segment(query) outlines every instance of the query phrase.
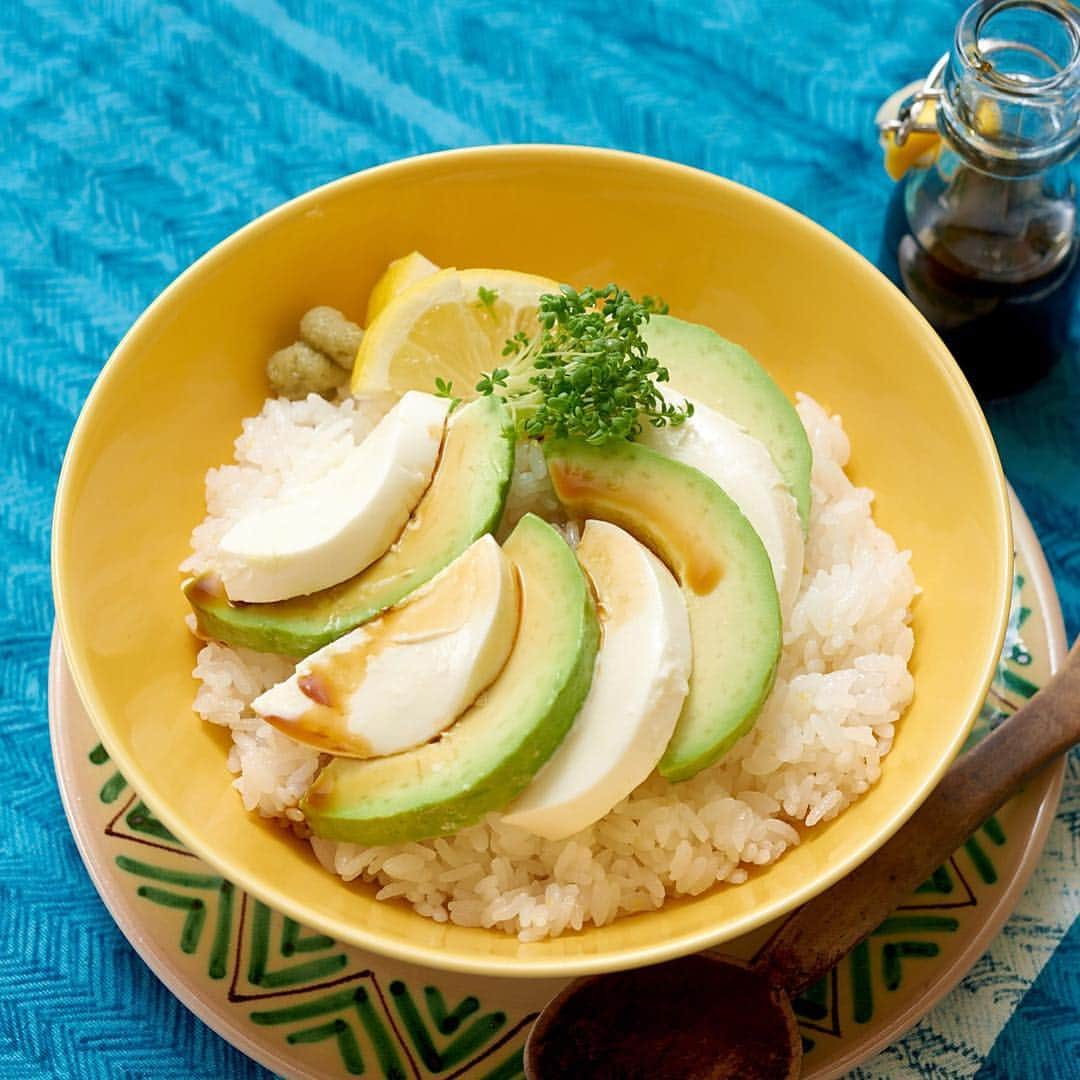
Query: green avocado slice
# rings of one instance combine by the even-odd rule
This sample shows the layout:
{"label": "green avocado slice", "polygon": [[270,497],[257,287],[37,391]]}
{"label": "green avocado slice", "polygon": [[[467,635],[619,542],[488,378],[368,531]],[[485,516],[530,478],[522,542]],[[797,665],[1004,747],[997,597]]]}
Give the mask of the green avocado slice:
{"label": "green avocado slice", "polygon": [[185,581],[182,588],[195,614],[200,636],[233,645],[296,657],[308,655],[402,600],[464,552],[476,539],[495,528],[505,502],[514,462],[514,429],[508,410],[497,397],[483,397],[463,406],[452,415],[432,482],[393,548],[350,580],[309,595],[271,603],[230,604],[215,577],[207,574]]}
{"label": "green avocado slice", "polygon": [[518,576],[521,592],[521,617],[513,650],[500,676],[439,739],[407,752],[367,760],[336,758],[325,767],[300,804],[309,825],[317,836],[363,844],[391,844],[451,833],[480,820],[485,813],[505,806],[523,789],[562,741],[589,690],[599,639],[599,626],[588,584],[572,551],[554,528],[529,513],[520,520],[503,547]]}
{"label": "green avocado slice", "polygon": [[560,440],[544,444],[548,468],[557,495],[569,513],[617,523],[649,547],[670,567],[680,584],[689,615],[693,657],[688,695],[671,740],[657,768],[669,780],[686,780],[720,758],[751,727],[772,686],[782,645],[780,607],[770,562],[760,538],[732,500],[713,481],[698,470],[625,440],[593,447],[580,440]]}
{"label": "green avocado slice", "polygon": [[796,501],[805,536],[807,529],[811,495],[810,482],[812,458],[808,438],[794,406],[761,365],[742,347],[723,338],[707,327],[668,316],[653,316],[643,331],[651,355],[667,368],[672,388],[719,411],[738,423],[767,447]]}

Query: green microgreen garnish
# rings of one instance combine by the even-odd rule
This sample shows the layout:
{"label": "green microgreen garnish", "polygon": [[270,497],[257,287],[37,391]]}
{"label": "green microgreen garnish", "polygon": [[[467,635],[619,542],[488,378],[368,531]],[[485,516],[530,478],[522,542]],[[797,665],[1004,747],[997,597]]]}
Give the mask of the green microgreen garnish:
{"label": "green microgreen garnish", "polygon": [[521,331],[507,341],[502,353],[507,362],[482,376],[475,388],[480,395],[499,395],[512,407],[519,432],[526,437],[581,438],[595,446],[615,439],[631,439],[641,432],[643,419],[656,427],[680,424],[693,414],[693,404],[675,405],[665,400],[657,385],[668,380],[668,372],[649,352],[640,330],[653,313],[664,314],[668,308],[660,299],[646,296],[639,301],[613,283],[601,288],[576,289],[562,285],[560,293],[541,296],[538,306],[539,333],[532,337]]}
{"label": "green microgreen garnish", "polygon": [[493,307],[498,295],[498,290],[494,289],[489,289],[481,285],[477,288],[477,293],[479,304],[486,308],[489,312],[493,311]]}
{"label": "green microgreen garnish", "polygon": [[435,396],[449,399],[451,412],[460,404],[462,399],[453,394],[453,382],[436,376],[435,383],[436,388]]}

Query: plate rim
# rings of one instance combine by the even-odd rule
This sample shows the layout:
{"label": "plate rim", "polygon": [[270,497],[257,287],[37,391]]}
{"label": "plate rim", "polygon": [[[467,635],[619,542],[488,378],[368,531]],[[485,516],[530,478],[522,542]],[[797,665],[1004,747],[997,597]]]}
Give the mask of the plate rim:
{"label": "plate rim", "polygon": [[76,765],[61,736],[61,716],[64,674],[69,675],[71,691],[81,703],[76,685],[70,675],[59,634],[54,624],[49,649],[48,700],[49,737],[58,789],[65,817],[84,868],[100,899],[124,938],[163,986],[192,1014],[230,1045],[275,1074],[293,1080],[320,1080],[318,1073],[295,1069],[295,1065],[252,1040],[241,1025],[234,1022],[228,1012],[214,1008],[209,1001],[177,967],[170,951],[160,946],[143,930],[134,906],[122,903],[120,891],[93,856],[89,839],[93,831],[78,814],[84,800],[73,788],[67,771]]}
{"label": "plate rim", "polygon": [[[925,994],[884,1024],[863,1049],[840,1057],[825,1070],[811,1075],[805,1080],[836,1080],[896,1042],[914,1027],[957,986],[987,950],[1011,916],[1024,893],[1039,862],[1059,806],[1068,760],[1063,756],[1057,762],[1046,767],[1033,783],[1045,785],[1017,869],[988,911],[989,916],[962,949],[942,967],[942,972]],[[1064,661],[1068,648],[1063,613],[1045,554],[1032,525],[1015,491],[1009,486],[1009,496],[1016,549],[1023,547],[1023,558],[1031,575],[1030,582],[1038,597],[1047,635],[1050,674],[1055,673]]]}

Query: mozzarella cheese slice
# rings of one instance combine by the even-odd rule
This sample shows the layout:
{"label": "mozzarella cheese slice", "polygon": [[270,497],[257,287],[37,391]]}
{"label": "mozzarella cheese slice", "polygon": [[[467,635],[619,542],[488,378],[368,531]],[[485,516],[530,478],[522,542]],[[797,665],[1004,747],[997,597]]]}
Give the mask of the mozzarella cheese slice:
{"label": "mozzarella cheese slice", "polygon": [[680,589],[668,568],[633,537],[612,523],[589,520],[576,553],[594,587],[603,633],[589,693],[564,741],[505,815],[504,820],[551,840],[563,839],[598,820],[649,776],[665,750],[687,695],[692,653],[688,616]]}
{"label": "mozzarella cheese slice", "polygon": [[340,466],[287,501],[246,516],[231,527],[220,542],[220,575],[230,601],[270,602],[315,592],[354,576],[387,551],[396,540],[430,482],[441,446],[450,401],[433,395],[412,391],[406,393]]}
{"label": "mozzarella cheese slice", "polygon": [[486,534],[403,604],[302,659],[291,677],[254,700],[253,711],[290,737],[338,756],[371,757],[392,754],[426,743],[450,725],[498,675],[511,651],[519,618],[518,586],[510,563],[494,539]]}
{"label": "mozzarella cheese slice", "polygon": [[679,426],[645,427],[637,441],[669,457],[696,468],[716,482],[736,504],[760,537],[770,559],[784,620],[788,618],[800,590],[804,556],[804,540],[796,503],[765,445],[728,417],[709,407],[665,387],[663,396],[677,405],[691,399],[695,414]]}

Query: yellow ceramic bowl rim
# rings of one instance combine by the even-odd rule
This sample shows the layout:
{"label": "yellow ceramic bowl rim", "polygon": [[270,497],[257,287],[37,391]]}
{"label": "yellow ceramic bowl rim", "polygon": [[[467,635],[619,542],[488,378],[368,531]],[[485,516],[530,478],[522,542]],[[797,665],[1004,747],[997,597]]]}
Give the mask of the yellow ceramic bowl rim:
{"label": "yellow ceramic bowl rim", "polygon": [[[334,180],[270,210],[218,243],[178,276],[142,313],[113,351],[86,399],[73,431],[58,482],[53,521],[52,575],[57,624],[77,690],[114,764],[165,825],[183,844],[234,884],[280,912],[349,944],[409,963],[459,972],[506,977],[570,977],[653,964],[714,946],[717,936],[708,929],[687,932],[662,942],[628,946],[602,954],[537,960],[503,957],[457,955],[367,931],[362,925],[331,917],[312,918],[312,913],[292,900],[290,894],[217,859],[213,846],[186,828],[171,813],[152,778],[111,734],[101,699],[95,691],[85,655],[72,638],[65,595],[62,553],[70,542],[69,477],[102,400],[108,393],[122,354],[139,349],[147,324],[190,276],[201,274],[229,256],[233,247],[252,235],[272,229],[279,217],[318,203],[325,193],[355,184],[373,173],[391,177],[421,160],[443,160],[450,166],[503,157],[535,158],[538,163],[553,154],[587,163],[605,161],[663,173],[679,173],[713,185],[718,192],[732,189],[785,218],[791,229],[812,233],[820,243],[857,266],[859,274],[881,274],[870,262],[830,232],[797,211],[759,192],[702,170],[653,157],[618,150],[553,144],[510,144],[449,150],[397,160]],[[912,788],[906,801],[862,843],[805,886],[726,923],[723,939],[734,940],[794,910],[829,887],[867,859],[905,823],[934,788],[965,741],[992,680],[1006,628],[1011,597],[1013,545],[1007,487],[991,432],[973,392],[953,359],[943,360],[935,330],[897,289],[894,302],[909,305],[909,314],[935,348],[929,350],[957,391],[966,418],[983,439],[983,463],[995,495],[996,523],[994,542],[999,546],[1004,574],[997,586],[995,649],[985,658],[978,699],[969,703],[969,716],[957,729],[946,755]]]}

